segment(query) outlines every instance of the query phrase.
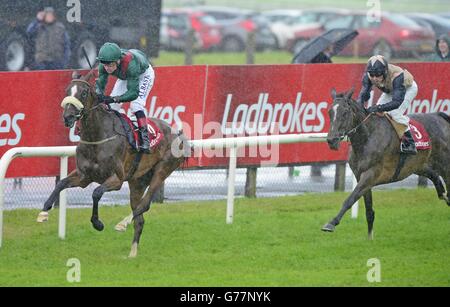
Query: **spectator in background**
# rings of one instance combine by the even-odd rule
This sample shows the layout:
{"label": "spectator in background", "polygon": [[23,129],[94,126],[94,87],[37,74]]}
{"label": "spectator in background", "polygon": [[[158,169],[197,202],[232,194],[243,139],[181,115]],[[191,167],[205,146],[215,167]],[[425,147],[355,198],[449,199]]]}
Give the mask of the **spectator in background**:
{"label": "spectator in background", "polygon": [[317,56],[312,59],[310,63],[332,63],[331,57],[333,52],[333,45],[328,46],[323,52],[320,52]]}
{"label": "spectator in background", "polygon": [[34,69],[41,70],[49,70],[62,69],[66,68],[69,63],[70,55],[70,41],[69,36],[63,24],[57,20],[54,9],[51,7],[47,7],[43,10],[38,12],[35,20],[28,26],[27,30],[30,40],[34,42],[34,59],[35,57]]}
{"label": "spectator in background", "polygon": [[436,53],[432,55],[432,56],[430,60],[434,62],[450,62],[449,45],[450,47],[450,38],[446,35],[444,34],[439,37],[436,42],[436,48],[435,46]]}

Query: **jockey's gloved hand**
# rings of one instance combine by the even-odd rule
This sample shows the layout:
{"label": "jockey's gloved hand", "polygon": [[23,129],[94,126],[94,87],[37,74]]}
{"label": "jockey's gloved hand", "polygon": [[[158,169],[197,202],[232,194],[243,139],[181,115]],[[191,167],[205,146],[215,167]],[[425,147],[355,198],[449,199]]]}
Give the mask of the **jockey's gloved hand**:
{"label": "jockey's gloved hand", "polygon": [[108,96],[104,96],[103,99],[103,103],[108,104],[117,103],[119,102],[117,98],[115,97]]}
{"label": "jockey's gloved hand", "polygon": [[370,106],[368,109],[367,107],[367,112],[369,113],[373,113],[382,112],[380,105],[373,105],[374,106]]}
{"label": "jockey's gloved hand", "polygon": [[97,94],[97,98],[99,103],[102,103],[104,100],[106,96],[102,94]]}

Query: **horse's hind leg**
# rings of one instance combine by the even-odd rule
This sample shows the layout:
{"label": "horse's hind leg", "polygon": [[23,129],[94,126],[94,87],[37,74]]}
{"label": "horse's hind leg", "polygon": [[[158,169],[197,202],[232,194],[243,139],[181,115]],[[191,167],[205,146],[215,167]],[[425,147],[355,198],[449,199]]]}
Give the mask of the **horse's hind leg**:
{"label": "horse's hind leg", "polygon": [[104,227],[103,223],[99,220],[98,211],[98,204],[101,198],[105,192],[109,191],[118,190],[121,188],[123,181],[115,174],[110,177],[98,187],[94,191],[92,195],[93,201],[93,208],[92,213],[91,222],[94,228],[99,231],[103,231]]}
{"label": "horse's hind leg", "polygon": [[44,204],[42,211],[38,214],[37,222],[43,222],[48,221],[48,211],[52,209],[52,207],[59,195],[61,191],[67,188],[82,186],[80,178],[76,170],[74,170],[65,178],[59,181],[51,194]]}
{"label": "horse's hind leg", "polygon": [[[137,208],[147,187],[149,183],[149,178],[145,177],[140,178],[137,180],[129,181],[130,195],[130,204],[132,211]],[[122,232],[126,231],[128,225],[132,223],[133,217],[133,211],[127,216],[114,227],[116,231]]]}
{"label": "horse's hind leg", "polygon": [[445,183],[447,192],[446,195],[444,193],[444,197],[441,199],[444,199],[449,207],[450,205],[450,170],[446,169],[445,168],[444,172],[443,176],[442,176]]}
{"label": "horse's hind leg", "polygon": [[144,225],[144,220],[143,213],[149,210],[151,204],[156,196],[157,196],[155,192],[160,188],[164,181],[173,171],[179,167],[182,162],[181,159],[172,159],[168,160],[164,160],[155,165],[153,169],[153,175],[150,182],[148,189],[145,195],[141,200],[136,208],[133,208],[134,232],[134,236],[131,249],[129,256],[131,258],[137,257],[137,251],[140,238]]}
{"label": "horse's hind leg", "polygon": [[445,194],[446,190],[442,181],[439,176],[437,172],[431,169],[426,169],[426,170],[419,172],[416,173],[419,175],[424,176],[432,181],[435,187],[437,194],[438,198],[442,200],[446,200],[448,205],[448,198]]}

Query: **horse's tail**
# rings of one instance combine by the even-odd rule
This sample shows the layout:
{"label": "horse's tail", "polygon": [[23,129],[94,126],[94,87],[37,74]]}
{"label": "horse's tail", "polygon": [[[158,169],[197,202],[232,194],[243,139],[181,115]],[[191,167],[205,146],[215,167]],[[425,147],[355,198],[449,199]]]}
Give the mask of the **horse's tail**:
{"label": "horse's tail", "polygon": [[450,115],[449,117],[446,113],[440,112],[437,114],[446,120],[450,125]]}

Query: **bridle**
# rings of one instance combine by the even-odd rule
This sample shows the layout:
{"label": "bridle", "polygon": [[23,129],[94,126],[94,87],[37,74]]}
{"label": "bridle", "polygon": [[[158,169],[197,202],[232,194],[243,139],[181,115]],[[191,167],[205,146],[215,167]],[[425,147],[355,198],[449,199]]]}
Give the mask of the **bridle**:
{"label": "bridle", "polygon": [[347,131],[346,131],[338,136],[339,140],[341,141],[345,139],[347,137],[349,137],[356,132],[359,128],[363,126],[368,119],[370,118],[373,113],[369,113],[360,123],[351,129]]}
{"label": "bridle", "polygon": [[[75,114],[75,121],[81,120],[84,116],[88,114],[92,111],[100,107],[102,107],[101,103],[96,103],[90,108],[86,109],[83,103],[77,98],[73,96],[68,96],[63,99],[61,105],[64,109],[66,105],[69,104],[73,106],[77,109],[78,113]],[[81,95],[81,99],[85,100],[92,91],[92,87],[90,83],[82,79],[73,79],[71,83],[79,82],[88,85],[89,89],[84,89]],[[117,133],[111,137],[98,141],[85,141],[80,139],[80,143],[84,144],[93,145],[97,145],[105,143],[114,139],[119,135]],[[100,110],[104,110],[103,108]]]}
{"label": "bridle", "polygon": [[345,132],[341,135],[339,137],[340,140],[342,140],[346,137],[350,137],[353,134],[369,119],[373,113],[369,113],[360,123],[353,128]]}
{"label": "bridle", "polygon": [[[88,114],[92,111],[100,107],[102,105],[98,103],[92,107],[88,109],[86,109],[83,103],[77,98],[73,96],[68,96],[63,99],[61,105],[63,108],[68,104],[74,105],[73,106],[77,109],[78,113],[76,114],[75,115],[76,121],[81,120],[84,116]],[[73,78],[72,83],[79,82],[79,83],[83,83],[89,86],[89,89],[84,89],[81,95],[81,99],[86,99],[89,94],[92,90],[92,87],[90,83],[84,80],[80,79],[74,79]]]}

